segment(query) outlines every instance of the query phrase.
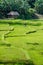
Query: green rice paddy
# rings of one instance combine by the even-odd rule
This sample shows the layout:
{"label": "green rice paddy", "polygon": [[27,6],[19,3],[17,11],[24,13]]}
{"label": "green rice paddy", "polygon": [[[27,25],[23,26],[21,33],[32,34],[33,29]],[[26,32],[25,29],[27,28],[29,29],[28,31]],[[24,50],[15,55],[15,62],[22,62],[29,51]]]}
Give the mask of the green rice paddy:
{"label": "green rice paddy", "polygon": [[0,65],[43,65],[43,20],[0,20]]}

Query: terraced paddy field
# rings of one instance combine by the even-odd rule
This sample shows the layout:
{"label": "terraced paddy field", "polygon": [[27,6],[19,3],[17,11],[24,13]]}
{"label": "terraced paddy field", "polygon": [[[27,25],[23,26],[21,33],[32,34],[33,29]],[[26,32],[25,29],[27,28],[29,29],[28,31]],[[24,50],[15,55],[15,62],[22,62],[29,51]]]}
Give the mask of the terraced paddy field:
{"label": "terraced paddy field", "polygon": [[0,65],[43,65],[43,20],[0,20]]}

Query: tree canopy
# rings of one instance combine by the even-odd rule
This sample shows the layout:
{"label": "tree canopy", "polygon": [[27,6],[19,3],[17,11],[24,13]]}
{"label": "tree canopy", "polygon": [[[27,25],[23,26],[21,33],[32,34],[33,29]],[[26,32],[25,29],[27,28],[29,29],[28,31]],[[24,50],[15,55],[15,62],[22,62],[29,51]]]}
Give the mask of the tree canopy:
{"label": "tree canopy", "polygon": [[11,11],[18,11],[20,13],[21,17],[28,17],[32,14],[33,14],[35,9],[38,11],[36,12],[43,13],[43,0],[0,0],[0,17],[4,16],[7,17],[7,13]]}
{"label": "tree canopy", "polygon": [[36,0],[35,7],[35,8],[38,13],[43,14],[43,0]]}

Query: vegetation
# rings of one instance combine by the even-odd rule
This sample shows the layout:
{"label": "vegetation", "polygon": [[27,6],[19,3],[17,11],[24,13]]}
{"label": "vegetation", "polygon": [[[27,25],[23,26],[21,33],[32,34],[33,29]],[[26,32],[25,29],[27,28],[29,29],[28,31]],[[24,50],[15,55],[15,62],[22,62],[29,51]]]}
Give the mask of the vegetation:
{"label": "vegetation", "polygon": [[[11,11],[18,11],[20,13],[20,17],[18,18],[28,19],[32,18],[34,14],[35,17],[34,13],[36,12],[34,12],[36,9],[37,13],[43,14],[43,0],[0,0],[0,18],[6,18],[7,17],[7,13]],[[32,11],[29,10],[32,9]]]}
{"label": "vegetation", "polygon": [[[15,10],[19,12],[21,17],[19,18],[27,18],[25,17],[30,18],[31,18],[31,16],[29,12],[29,9],[32,7],[34,7],[34,4],[35,0],[34,1],[30,0],[0,0],[0,14],[1,12],[0,17],[1,18],[7,17],[7,13],[11,11],[15,11]],[[33,10],[33,12],[34,12],[34,11]],[[32,13],[31,12],[31,14],[32,14]]]}
{"label": "vegetation", "polygon": [[[43,0],[0,0],[0,65],[43,65],[43,20],[41,20],[41,17],[43,19]],[[38,17],[39,19],[37,19]]]}
{"label": "vegetation", "polygon": [[0,20],[0,65],[2,64],[3,65],[43,65],[43,20],[20,20],[16,19],[18,20]]}
{"label": "vegetation", "polygon": [[36,4],[35,7],[37,12],[41,14],[43,14],[43,0],[36,0]]}

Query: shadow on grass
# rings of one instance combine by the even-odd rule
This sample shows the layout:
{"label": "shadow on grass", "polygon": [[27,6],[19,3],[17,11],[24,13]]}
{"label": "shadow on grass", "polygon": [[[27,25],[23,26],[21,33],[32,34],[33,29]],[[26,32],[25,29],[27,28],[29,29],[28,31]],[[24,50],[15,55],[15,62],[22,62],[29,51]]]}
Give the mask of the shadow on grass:
{"label": "shadow on grass", "polygon": [[41,26],[41,23],[35,23],[27,22],[29,23],[24,22],[26,23],[18,22],[14,22],[16,23],[9,23],[9,25],[22,25],[27,26],[25,25],[37,26]]}
{"label": "shadow on grass", "polygon": [[4,44],[0,44],[0,46],[4,46],[11,47],[11,44],[7,44],[3,43]]}
{"label": "shadow on grass", "polygon": [[[25,37],[27,35],[9,35],[11,36],[7,35],[11,32],[7,33],[4,37],[4,38],[11,37]],[[36,31],[29,31],[31,32],[27,32],[26,34],[30,34],[38,32]]]}
{"label": "shadow on grass", "polygon": [[33,46],[38,45],[40,44],[36,42],[34,43],[25,43],[28,45],[35,45]]}
{"label": "shadow on grass", "polygon": [[[17,22],[12,22],[12,20],[7,22],[1,21],[0,20],[0,24],[4,24],[15,25],[26,25],[24,26],[28,25],[35,26],[40,26],[42,24],[40,23],[36,23],[26,22],[28,23],[24,22],[19,22],[21,21]],[[30,20],[34,22],[38,20]]]}
{"label": "shadow on grass", "polygon": [[27,35],[9,35],[11,36],[8,35],[3,36],[6,38],[9,37],[25,37]]}
{"label": "shadow on grass", "polygon": [[33,51],[36,50],[35,47],[33,47],[29,49]]}
{"label": "shadow on grass", "polygon": [[32,45],[39,45],[39,43],[35,43]]}
{"label": "shadow on grass", "polygon": [[0,64],[9,65],[9,64],[14,65],[33,65],[35,64],[31,61],[29,60],[17,60],[19,61],[15,60],[17,61],[13,61],[9,62],[11,61],[5,62],[0,62]]}
{"label": "shadow on grass", "polygon": [[29,31],[31,32],[27,32],[26,34],[36,33],[38,31]]}
{"label": "shadow on grass", "polygon": [[43,55],[43,52],[40,52],[41,55]]}

